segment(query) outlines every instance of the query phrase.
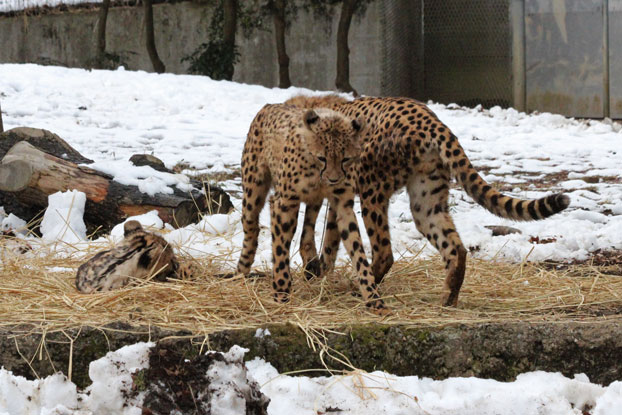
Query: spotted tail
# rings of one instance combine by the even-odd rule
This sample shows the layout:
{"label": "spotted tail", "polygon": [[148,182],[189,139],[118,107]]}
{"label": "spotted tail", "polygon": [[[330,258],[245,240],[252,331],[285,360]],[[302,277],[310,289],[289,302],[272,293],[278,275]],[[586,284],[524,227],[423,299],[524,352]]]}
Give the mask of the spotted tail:
{"label": "spotted tail", "polygon": [[569,206],[570,201],[568,196],[562,193],[553,194],[539,199],[529,200],[523,200],[504,195],[499,192],[488,184],[473,167],[463,149],[453,134],[449,139],[439,145],[440,156],[444,163],[451,168],[452,175],[463,187],[468,195],[479,204],[494,214],[501,217],[521,221],[526,221],[543,219],[553,215],[563,210]]}

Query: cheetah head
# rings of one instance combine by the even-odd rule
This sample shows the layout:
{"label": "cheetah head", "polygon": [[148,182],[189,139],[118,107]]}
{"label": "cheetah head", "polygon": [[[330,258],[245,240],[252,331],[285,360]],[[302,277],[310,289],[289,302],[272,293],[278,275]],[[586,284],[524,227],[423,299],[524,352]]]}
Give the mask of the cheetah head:
{"label": "cheetah head", "polygon": [[359,158],[361,150],[361,134],[365,126],[365,122],[363,118],[351,119],[331,110],[323,108],[305,111],[303,118],[305,130],[304,138],[307,151],[320,170],[320,177],[323,182],[330,185],[336,185],[343,181],[349,169],[354,167],[355,163]]}

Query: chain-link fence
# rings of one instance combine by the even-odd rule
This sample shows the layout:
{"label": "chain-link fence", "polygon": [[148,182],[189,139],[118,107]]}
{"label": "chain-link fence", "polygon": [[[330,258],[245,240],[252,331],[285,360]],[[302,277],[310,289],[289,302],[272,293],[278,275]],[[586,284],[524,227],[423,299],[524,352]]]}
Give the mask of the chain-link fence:
{"label": "chain-link fence", "polygon": [[393,1],[387,0],[381,5],[383,52],[383,69],[382,91],[388,95],[410,95],[423,100],[431,99],[439,102],[473,106],[479,104],[488,107],[496,105],[507,107],[511,105],[513,97],[512,85],[511,30],[510,23],[509,0],[425,0]]}

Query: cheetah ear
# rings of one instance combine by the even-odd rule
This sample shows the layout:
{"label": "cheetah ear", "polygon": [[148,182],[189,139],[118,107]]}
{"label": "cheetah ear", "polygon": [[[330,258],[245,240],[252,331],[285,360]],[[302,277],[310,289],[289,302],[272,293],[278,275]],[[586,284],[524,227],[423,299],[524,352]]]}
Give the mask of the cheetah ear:
{"label": "cheetah ear", "polygon": [[366,122],[364,118],[363,117],[359,117],[359,118],[352,120],[352,126],[354,130],[358,133],[359,133],[365,128],[366,124]]}
{"label": "cheetah ear", "polygon": [[307,110],[303,116],[303,120],[306,127],[311,130],[312,128],[311,126],[316,123],[319,119],[319,117],[317,113],[313,110]]}
{"label": "cheetah ear", "polygon": [[135,220],[127,221],[124,225],[124,237],[126,237],[130,234],[143,229],[141,223]]}

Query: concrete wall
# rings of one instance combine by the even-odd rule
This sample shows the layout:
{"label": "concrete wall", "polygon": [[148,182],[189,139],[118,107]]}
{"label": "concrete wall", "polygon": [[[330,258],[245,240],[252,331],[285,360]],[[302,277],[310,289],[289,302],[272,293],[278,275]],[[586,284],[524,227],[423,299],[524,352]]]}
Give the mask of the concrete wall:
{"label": "concrete wall", "polygon": [[[76,9],[69,12],[30,16],[0,17],[0,62],[24,62],[47,63],[72,67],[88,67],[95,53],[94,40],[98,9]],[[294,85],[323,90],[333,90],[336,73],[336,48],[335,41],[338,18],[337,12],[332,22],[323,22],[302,13],[286,36],[287,48],[290,58],[290,77]],[[181,63],[182,57],[189,55],[207,39],[207,30],[211,15],[211,7],[190,2],[154,5],[157,50],[168,71],[174,73],[187,73],[187,63]],[[373,95],[381,94],[381,63],[380,15],[384,1],[378,1],[371,5],[364,16],[353,20],[350,34],[351,84],[361,93]],[[107,52],[121,55],[127,69],[152,71],[152,67],[144,46],[145,39],[142,7],[115,7],[110,9],[107,26]],[[234,81],[274,87],[278,84],[278,71],[274,38],[270,31],[260,31],[248,40],[239,33],[237,42],[241,53],[241,60],[235,68]]]}
{"label": "concrete wall", "polygon": [[604,28],[603,13],[603,0],[566,0],[562,1],[540,0],[527,0],[525,5],[526,65],[526,84],[527,110],[549,111],[586,117],[604,117],[604,83],[603,32]]}
{"label": "concrete wall", "polygon": [[622,38],[622,0],[609,0],[609,63],[610,65],[608,74],[610,89],[610,113],[613,118],[622,118],[622,42],[620,41]]}

